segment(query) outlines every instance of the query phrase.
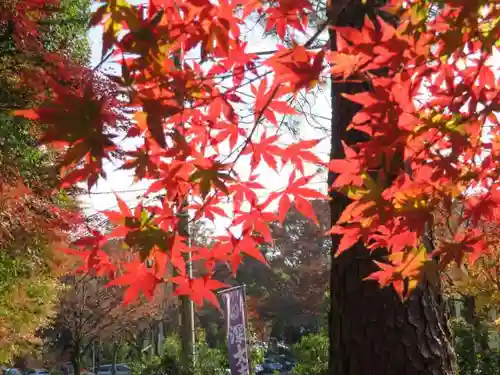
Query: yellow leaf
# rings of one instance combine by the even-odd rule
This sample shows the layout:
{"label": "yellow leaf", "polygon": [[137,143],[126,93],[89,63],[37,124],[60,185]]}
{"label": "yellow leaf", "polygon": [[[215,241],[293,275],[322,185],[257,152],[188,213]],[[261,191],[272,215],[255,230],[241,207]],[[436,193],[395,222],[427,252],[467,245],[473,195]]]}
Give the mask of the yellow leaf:
{"label": "yellow leaf", "polygon": [[146,130],[148,128],[147,125],[147,114],[144,112],[137,112],[134,114],[134,118],[138,127],[142,130]]}

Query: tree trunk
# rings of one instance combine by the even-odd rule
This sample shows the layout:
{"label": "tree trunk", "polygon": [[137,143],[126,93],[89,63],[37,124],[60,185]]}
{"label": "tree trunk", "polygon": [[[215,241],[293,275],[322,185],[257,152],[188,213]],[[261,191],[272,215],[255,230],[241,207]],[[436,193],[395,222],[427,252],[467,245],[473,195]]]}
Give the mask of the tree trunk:
{"label": "tree trunk", "polygon": [[154,324],[150,324],[149,333],[149,341],[148,339],[149,345],[149,358],[150,360],[154,358],[156,354],[155,351],[156,334],[155,330],[155,326]]}
{"label": "tree trunk", "polygon": [[[439,291],[423,282],[404,305],[391,287],[382,289],[375,282],[362,280],[368,275],[379,268],[372,261],[384,255],[384,250],[371,254],[360,242],[337,258],[333,256],[339,244],[339,236],[332,236],[332,253],[330,298],[331,308],[329,320],[330,342],[329,375],[450,375],[456,373],[455,357],[450,342],[450,334],[447,324],[444,306]],[[351,130],[346,132],[347,126],[360,107],[342,97],[341,93],[354,93],[368,90],[367,85],[358,83],[332,83],[331,159],[344,157],[341,141],[349,145],[363,140],[364,135]],[[361,0],[352,0],[338,18],[337,26],[361,27],[365,16],[374,7],[369,3],[363,6]],[[348,198],[339,193],[332,193],[331,208],[332,223],[336,222],[342,212],[349,203]],[[334,31],[331,31],[332,49],[336,49]],[[333,183],[336,176],[330,172],[329,184]],[[331,1],[331,6],[335,6],[335,1]]]}
{"label": "tree trunk", "polygon": [[118,354],[120,347],[120,341],[116,342],[116,340],[113,344],[112,363],[112,368],[111,366],[112,371],[112,375],[116,375],[116,367]]}
{"label": "tree trunk", "polygon": [[96,369],[94,373],[95,375],[99,375],[101,363],[101,344],[100,340],[96,340],[94,348],[95,352],[95,367]]}
{"label": "tree trunk", "polygon": [[464,307],[463,312],[464,310],[464,318],[466,322],[470,324],[475,326],[477,325],[479,320],[476,313],[476,308],[475,297],[473,296],[465,296],[463,300]]}
{"label": "tree trunk", "polygon": [[137,335],[133,334],[131,339],[127,341],[131,348],[132,353],[133,353],[131,358],[135,361],[142,361],[144,356],[144,354],[143,350],[145,346],[146,336],[145,338],[147,330],[145,329],[141,331]]}
{"label": "tree trunk", "polygon": [[477,312],[476,302],[476,298],[473,296],[465,296],[463,301],[464,305],[463,313],[465,321],[469,324],[474,327],[475,334],[474,335],[475,348],[475,352],[485,352],[489,351],[489,344],[488,335],[481,335],[482,330],[480,317]]}
{"label": "tree trunk", "polygon": [[157,356],[161,356],[163,355],[163,351],[165,338],[164,330],[164,326],[162,321],[159,321],[158,324],[158,331],[156,345]]}
{"label": "tree trunk", "polygon": [[76,375],[80,375],[81,371],[81,345],[78,341],[74,343],[73,351],[71,357],[71,362],[73,366],[73,374]]}

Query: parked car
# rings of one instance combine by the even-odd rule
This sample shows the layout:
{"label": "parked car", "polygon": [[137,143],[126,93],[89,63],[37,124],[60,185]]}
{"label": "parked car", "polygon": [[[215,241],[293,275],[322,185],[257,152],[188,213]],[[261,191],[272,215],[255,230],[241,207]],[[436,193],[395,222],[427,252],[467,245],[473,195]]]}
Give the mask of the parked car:
{"label": "parked car", "polygon": [[33,369],[29,368],[31,369],[26,369],[26,372],[25,370],[24,375],[49,375],[49,370],[45,369],[41,369],[37,368],[38,369]]}
{"label": "parked car", "polygon": [[254,369],[254,373],[257,374],[259,374],[263,373],[264,369],[262,365],[261,364],[257,364]]}
{"label": "parked car", "polygon": [[274,360],[269,358],[264,358],[264,363],[260,364],[262,371],[257,374],[272,374],[276,371],[281,371],[283,367],[283,365]]}
{"label": "parked car", "polygon": [[[127,365],[123,364],[116,364],[115,367],[115,371],[116,375],[131,375],[131,370]],[[112,372],[112,365],[110,364],[108,365],[104,365],[100,366],[99,370],[98,375],[113,375]]]}
{"label": "parked car", "polygon": [[296,365],[297,364],[295,360],[292,358],[288,356],[284,355],[279,355],[275,360],[283,366],[282,370],[287,371],[287,372],[292,370]]}
{"label": "parked car", "polygon": [[3,371],[3,375],[22,375],[22,373],[19,369],[15,368],[5,368]]}
{"label": "parked car", "polygon": [[58,366],[55,370],[59,370],[63,372],[63,375],[74,375],[74,371],[73,364],[70,362],[65,362]]}

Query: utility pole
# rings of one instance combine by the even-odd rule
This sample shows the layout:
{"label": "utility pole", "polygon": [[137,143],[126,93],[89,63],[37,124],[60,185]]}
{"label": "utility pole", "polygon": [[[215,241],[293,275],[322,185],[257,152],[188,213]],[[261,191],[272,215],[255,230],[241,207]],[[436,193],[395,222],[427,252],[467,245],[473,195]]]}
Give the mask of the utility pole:
{"label": "utility pole", "polygon": [[95,340],[93,340],[92,343],[92,368],[93,374],[98,374],[96,364],[96,349]]}
{"label": "utility pole", "polygon": [[[194,316],[194,308],[193,303],[188,296],[180,296],[180,316],[181,330],[180,328],[182,357],[183,373],[186,375],[191,375],[194,373],[195,355],[195,339]],[[187,200],[185,200],[178,215],[180,219],[179,225],[180,233],[186,240],[188,246],[190,246],[189,217],[187,209]],[[188,252],[183,254],[187,269],[186,268],[187,276],[191,279],[193,275],[191,253]]]}
{"label": "utility pole", "polygon": [[[180,296],[180,322],[181,350],[183,373],[185,375],[193,375],[195,362],[195,339],[194,316],[194,308],[193,303],[188,296]],[[185,238],[186,244],[189,248],[191,245],[189,223],[189,214],[187,209],[188,203],[188,196],[185,196],[179,208],[177,214],[179,218],[179,234]],[[184,260],[186,265],[186,273],[190,280],[193,276],[191,252],[183,253]],[[173,54],[174,63],[177,69],[182,69],[182,51],[178,51]],[[185,103],[183,95],[177,95],[177,100],[180,106],[184,106]]]}
{"label": "utility pole", "polygon": [[[182,375],[194,375],[195,353],[195,339],[194,316],[194,307],[193,303],[188,296],[179,296],[180,304],[179,317],[180,327],[181,349]],[[189,225],[189,214],[187,209],[188,203],[188,196],[185,196],[178,208],[177,213],[179,220],[179,234],[185,238],[186,246],[191,247]],[[186,265],[186,274],[191,280],[193,276],[191,253],[183,253],[184,260]],[[173,60],[176,69],[182,70],[182,50],[173,52],[171,56]],[[184,97],[182,93],[178,91],[176,98],[178,105],[183,107],[185,103]],[[154,342],[155,335],[151,332],[151,347],[154,351]],[[176,275],[175,268],[169,265],[171,272]],[[162,17],[158,13],[155,17]],[[169,294],[169,288],[166,293]]]}

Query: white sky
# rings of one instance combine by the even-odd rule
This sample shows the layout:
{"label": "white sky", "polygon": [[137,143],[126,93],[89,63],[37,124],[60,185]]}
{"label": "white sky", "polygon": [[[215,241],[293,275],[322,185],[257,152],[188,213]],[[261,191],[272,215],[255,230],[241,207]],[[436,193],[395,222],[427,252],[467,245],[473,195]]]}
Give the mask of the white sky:
{"label": "white sky", "polygon": [[[81,196],[81,202],[87,214],[92,214],[102,210],[116,209],[116,201],[112,192],[117,191],[119,196],[128,203],[131,207],[135,206],[138,196],[142,193],[136,189],[144,189],[148,183],[144,181],[134,185],[131,171],[118,170],[108,163],[107,172],[108,176],[106,181],[101,179],[93,189],[90,195]],[[313,118],[319,123],[329,129],[330,106],[329,101],[329,85],[325,85],[323,93],[311,99],[311,112],[319,117]],[[267,167],[259,167],[258,171],[260,178],[259,182],[271,190],[278,190],[286,185],[291,168],[286,168],[279,175]],[[257,26],[248,35],[247,39],[249,43],[247,47],[247,52],[268,51],[276,48],[275,41],[262,38],[262,28]],[[93,66],[97,65],[101,59],[102,37],[102,28],[93,28],[88,34],[92,52],[91,62]],[[306,123],[302,115],[295,118],[300,119],[300,139],[313,139],[322,138],[326,135]],[[328,160],[329,146],[329,139],[327,138],[315,148],[316,153],[324,160]],[[238,163],[237,172],[243,175],[249,174],[249,157],[242,157]],[[311,187],[326,191],[325,175],[322,175],[312,182]],[[229,222],[221,219],[220,223],[216,223],[217,231],[222,230]],[[111,64],[105,64],[101,67],[101,71],[109,71]],[[294,141],[291,137],[284,137],[284,142]],[[314,167],[307,172],[314,173]],[[248,87],[245,91],[251,93]],[[312,120],[310,115],[307,120]]]}

